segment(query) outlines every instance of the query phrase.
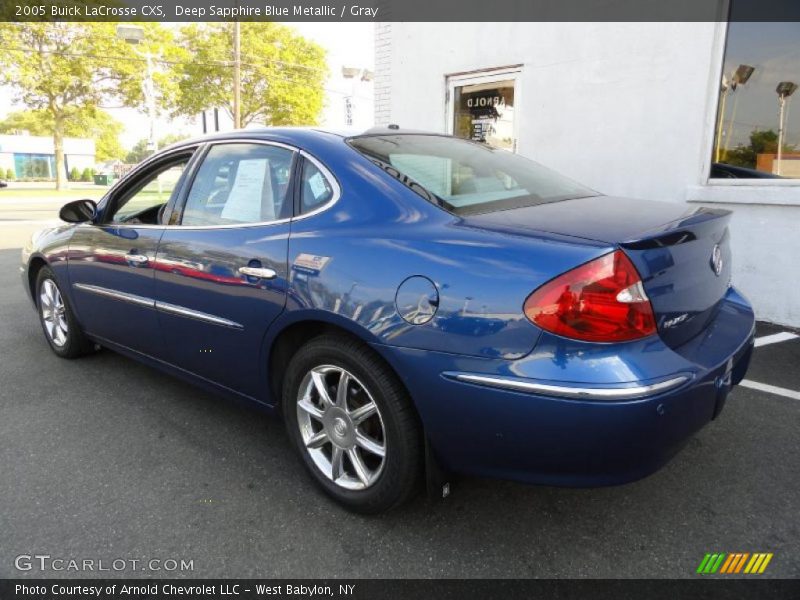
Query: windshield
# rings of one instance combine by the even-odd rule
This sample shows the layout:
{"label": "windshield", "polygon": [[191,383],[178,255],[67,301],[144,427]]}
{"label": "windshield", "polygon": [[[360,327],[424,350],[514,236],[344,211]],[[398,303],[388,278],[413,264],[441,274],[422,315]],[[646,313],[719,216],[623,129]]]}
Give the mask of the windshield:
{"label": "windshield", "polygon": [[387,172],[427,199],[456,214],[475,214],[597,195],[597,193],[536,163],[504,150],[452,137],[419,134],[364,135],[348,139],[349,144]]}

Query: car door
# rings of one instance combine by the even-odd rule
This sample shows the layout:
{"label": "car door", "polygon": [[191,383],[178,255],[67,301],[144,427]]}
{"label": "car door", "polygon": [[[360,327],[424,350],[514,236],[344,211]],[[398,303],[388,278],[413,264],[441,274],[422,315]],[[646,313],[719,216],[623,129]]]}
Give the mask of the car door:
{"label": "car door", "polygon": [[193,154],[194,148],[169,154],[148,164],[114,190],[100,208],[97,222],[77,226],[70,243],[68,270],[76,310],[86,331],[93,336],[157,358],[164,358],[164,348],[159,330],[154,297],[154,270],[157,247],[164,230],[161,220],[169,202],[177,191],[185,169]]}
{"label": "car door", "polygon": [[267,329],[285,307],[288,275],[287,258],[292,208],[292,185],[295,150],[279,144],[243,141],[210,143],[182,196],[175,226],[166,229],[158,248],[155,287],[160,323],[171,362],[188,371],[251,397],[264,398],[266,369],[263,345]]}

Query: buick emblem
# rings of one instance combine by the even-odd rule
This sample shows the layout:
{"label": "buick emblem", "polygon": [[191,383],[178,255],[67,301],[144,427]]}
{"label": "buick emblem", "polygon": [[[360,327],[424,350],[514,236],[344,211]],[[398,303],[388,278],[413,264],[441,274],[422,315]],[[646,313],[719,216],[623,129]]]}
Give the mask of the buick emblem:
{"label": "buick emblem", "polygon": [[721,247],[717,244],[713,247],[710,264],[716,276],[720,276],[723,268],[723,261]]}

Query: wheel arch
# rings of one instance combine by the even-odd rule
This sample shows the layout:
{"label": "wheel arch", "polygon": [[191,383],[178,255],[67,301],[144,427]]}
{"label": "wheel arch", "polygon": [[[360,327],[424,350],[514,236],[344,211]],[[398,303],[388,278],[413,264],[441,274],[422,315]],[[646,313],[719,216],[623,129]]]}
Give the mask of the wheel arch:
{"label": "wheel arch", "polygon": [[35,255],[29,260],[27,272],[28,285],[32,301],[36,304],[36,283],[39,273],[43,267],[48,266],[47,262],[41,255]]}
{"label": "wheel arch", "polygon": [[279,411],[282,399],[283,375],[294,354],[306,343],[315,337],[325,334],[336,334],[351,338],[369,347],[372,351],[394,375],[407,394],[419,415],[414,399],[401,376],[390,362],[373,344],[380,340],[370,332],[349,319],[345,319],[338,315],[315,312],[297,316],[283,323],[275,331],[268,344],[267,361],[267,370],[269,385],[269,400]]}

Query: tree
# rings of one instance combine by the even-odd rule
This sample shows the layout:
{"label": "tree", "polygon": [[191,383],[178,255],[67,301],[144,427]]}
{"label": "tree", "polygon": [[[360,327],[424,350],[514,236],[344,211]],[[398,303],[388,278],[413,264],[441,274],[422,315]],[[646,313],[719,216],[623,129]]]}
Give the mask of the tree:
{"label": "tree", "polygon": [[13,169],[9,168],[6,171],[5,176],[6,180],[14,180],[16,176],[15,172]]}
{"label": "tree", "polygon": [[[74,137],[89,138],[95,140],[95,159],[100,162],[116,158],[122,158],[124,150],[119,140],[119,136],[123,129],[123,125],[101,109],[86,108],[79,111],[64,124],[64,137]],[[47,111],[37,110],[11,112],[0,124],[0,133],[12,133],[27,132],[31,135],[46,136],[53,136],[54,123]]]}
{"label": "tree", "polygon": [[[132,50],[132,46],[117,37],[115,23],[59,23],[28,22],[24,23],[0,23],[0,64],[5,65],[0,74],[0,82],[11,86],[17,93],[15,100],[34,110],[43,111],[51,122],[55,153],[57,190],[63,188],[65,171],[63,140],[68,123],[85,111],[96,110],[104,102],[114,98],[122,98],[128,105],[140,107],[143,102],[142,79],[145,75],[144,59]],[[155,23],[143,24],[145,38],[142,44],[143,51],[157,52],[172,45],[172,33]],[[167,98],[172,88],[165,84],[161,91],[164,105],[169,104]],[[160,77],[157,82],[164,82],[169,77]]]}
{"label": "tree", "polygon": [[76,182],[80,180],[80,172],[77,167],[73,167],[69,172],[69,181]]}
{"label": "tree", "polygon": [[[134,164],[142,161],[150,155],[150,151],[148,148],[149,139],[141,139],[135,144],[127,154],[124,161],[129,164]],[[161,148],[186,139],[187,136],[178,134],[171,134],[158,139],[158,147]]]}
{"label": "tree", "polygon": [[83,171],[81,175],[80,180],[82,182],[92,182],[94,173],[93,174],[93,169],[86,167]]}
{"label": "tree", "polygon": [[[757,156],[760,154],[772,154],[777,152],[778,142],[778,135],[773,129],[767,130],[755,130],[750,133],[750,144],[746,146],[740,144],[734,149],[728,152],[724,162],[732,165],[750,168],[756,168],[757,162]],[[794,146],[784,144],[782,152],[786,153],[790,153],[794,151]]]}
{"label": "tree", "polygon": [[[316,123],[323,104],[324,85],[327,69],[324,50],[316,44],[307,40],[285,25],[271,22],[241,22],[241,122],[243,127],[254,122],[272,125],[311,125]],[[183,67],[180,79],[175,114],[191,116],[209,108],[222,107],[233,117],[233,42],[232,23],[190,24],[182,29],[182,45],[188,49],[194,58]]]}

